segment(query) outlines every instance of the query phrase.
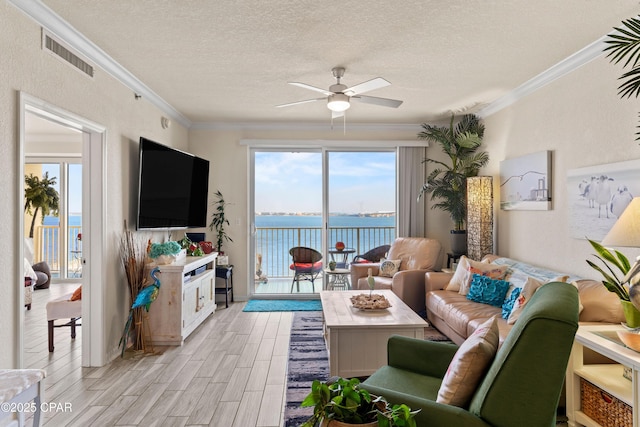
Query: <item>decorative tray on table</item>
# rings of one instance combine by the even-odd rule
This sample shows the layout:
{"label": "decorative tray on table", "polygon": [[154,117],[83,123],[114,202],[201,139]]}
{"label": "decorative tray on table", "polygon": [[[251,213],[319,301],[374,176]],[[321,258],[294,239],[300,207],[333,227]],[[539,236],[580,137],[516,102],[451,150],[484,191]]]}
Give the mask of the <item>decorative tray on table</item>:
{"label": "decorative tray on table", "polygon": [[390,303],[383,295],[375,294],[361,294],[350,297],[353,307],[365,311],[381,310],[385,310],[392,306]]}

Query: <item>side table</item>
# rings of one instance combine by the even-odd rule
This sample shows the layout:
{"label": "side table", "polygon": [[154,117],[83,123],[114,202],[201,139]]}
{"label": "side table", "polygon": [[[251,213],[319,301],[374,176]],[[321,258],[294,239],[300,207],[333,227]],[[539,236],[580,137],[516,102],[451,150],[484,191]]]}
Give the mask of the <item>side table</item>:
{"label": "side table", "polygon": [[452,264],[455,263],[457,263],[460,258],[463,254],[459,254],[447,253],[447,262],[445,267],[448,268],[452,268]]}
{"label": "side table", "polygon": [[327,286],[328,290],[334,290],[338,289],[349,290],[350,288],[349,278],[350,274],[350,270],[345,268],[337,268],[333,270],[327,269],[324,270],[325,275],[329,278],[329,282]]}
{"label": "side table", "polygon": [[231,302],[233,302],[233,265],[228,265],[226,266],[216,266],[215,270],[216,270],[215,274],[216,278],[220,278],[224,279],[225,287],[215,287],[215,294],[225,294],[225,307],[228,308],[229,296],[230,294]]}
{"label": "side table", "polygon": [[349,255],[355,254],[355,249],[347,248],[341,250],[333,249],[329,249],[328,252],[330,255],[332,261],[335,261],[338,268],[347,268]]}
{"label": "side table", "polygon": [[[567,370],[566,381],[566,409],[569,427],[600,425],[588,414],[591,410],[582,406],[581,391],[581,381],[587,381],[598,389],[601,396],[609,407],[613,407],[612,397],[632,408],[630,418],[615,425],[632,425],[636,427],[640,427],[640,418],[638,412],[638,401],[640,397],[637,392],[639,386],[640,354],[626,347],[619,339],[616,331],[624,328],[619,325],[589,325],[580,326],[576,334]],[[611,360],[616,363],[594,364],[585,364],[584,349],[589,349]],[[631,369],[631,381],[624,377],[623,372],[626,367]],[[601,416],[608,417],[604,412]]]}

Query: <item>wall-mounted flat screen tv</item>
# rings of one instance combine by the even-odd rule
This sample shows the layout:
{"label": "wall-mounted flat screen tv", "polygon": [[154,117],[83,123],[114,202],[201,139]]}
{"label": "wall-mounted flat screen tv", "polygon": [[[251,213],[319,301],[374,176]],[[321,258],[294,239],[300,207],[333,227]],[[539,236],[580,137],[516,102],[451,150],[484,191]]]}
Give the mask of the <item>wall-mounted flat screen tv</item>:
{"label": "wall-mounted flat screen tv", "polygon": [[139,152],[139,179],[137,229],[171,229],[205,227],[207,222],[209,167],[209,161],[190,154],[141,137]]}

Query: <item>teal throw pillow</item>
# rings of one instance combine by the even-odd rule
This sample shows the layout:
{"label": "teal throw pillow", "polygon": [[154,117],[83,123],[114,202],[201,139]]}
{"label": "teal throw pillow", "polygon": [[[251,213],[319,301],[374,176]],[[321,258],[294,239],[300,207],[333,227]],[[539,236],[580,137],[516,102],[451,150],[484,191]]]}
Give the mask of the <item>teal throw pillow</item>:
{"label": "teal throw pillow", "polygon": [[501,307],[504,301],[510,285],[509,282],[502,280],[497,280],[484,276],[476,274],[473,274],[469,292],[467,295],[467,299],[473,301],[499,307]]}
{"label": "teal throw pillow", "polygon": [[510,296],[506,297],[502,305],[502,310],[501,317],[506,320],[510,315],[514,305],[519,296],[521,292],[521,288],[515,287],[509,295]]}

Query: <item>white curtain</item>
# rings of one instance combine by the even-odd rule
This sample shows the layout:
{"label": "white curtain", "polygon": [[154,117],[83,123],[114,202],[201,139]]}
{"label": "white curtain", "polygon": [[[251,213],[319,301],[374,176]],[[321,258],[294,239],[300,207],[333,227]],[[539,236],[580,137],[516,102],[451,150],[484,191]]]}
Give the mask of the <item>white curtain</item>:
{"label": "white curtain", "polygon": [[425,196],[418,203],[417,199],[420,189],[424,183],[426,178],[426,165],[422,162],[426,157],[426,147],[399,147],[398,152],[398,201],[399,205],[398,212],[398,233],[399,237],[425,237]]}

